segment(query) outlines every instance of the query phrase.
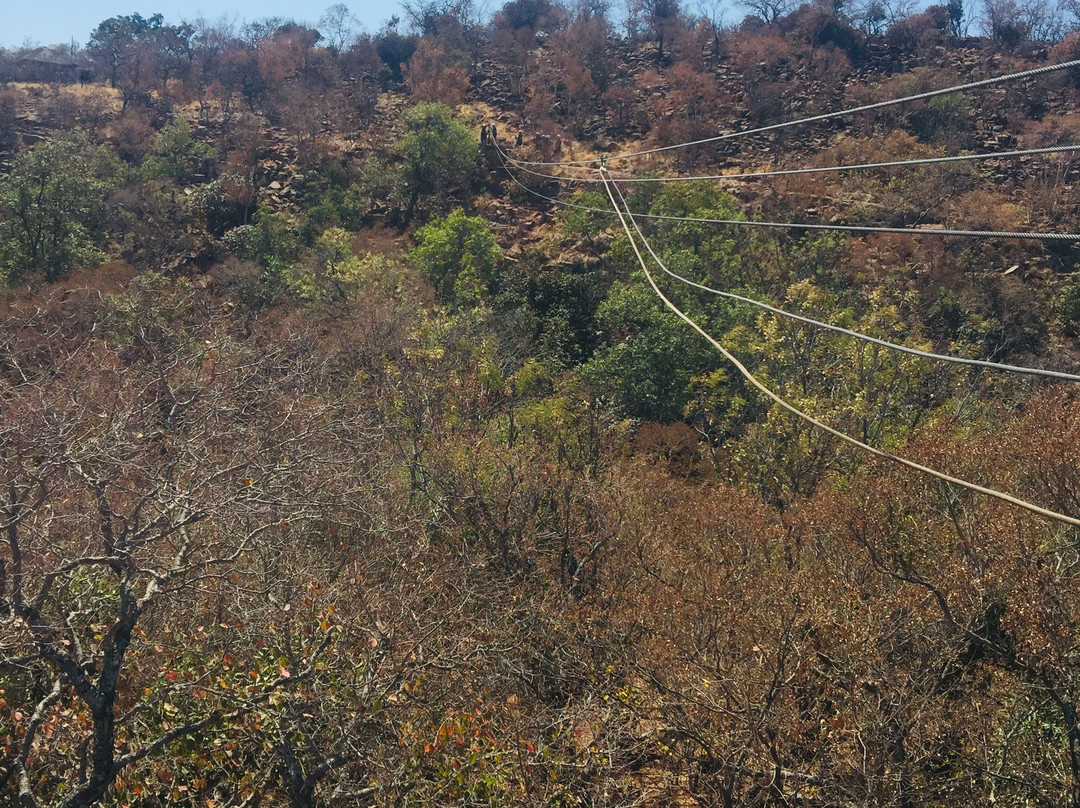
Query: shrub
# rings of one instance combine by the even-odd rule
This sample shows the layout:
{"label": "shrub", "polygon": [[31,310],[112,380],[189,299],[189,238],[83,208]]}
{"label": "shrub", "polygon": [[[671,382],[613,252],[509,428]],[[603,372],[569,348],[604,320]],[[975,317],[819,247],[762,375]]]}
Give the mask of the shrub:
{"label": "shrub", "polygon": [[459,305],[479,302],[491,289],[501,257],[501,252],[485,220],[479,217],[468,217],[460,207],[442,219],[434,221],[416,232],[416,246],[411,253],[412,260],[423,275],[433,284],[440,299]]}
{"label": "shrub", "polygon": [[410,215],[421,196],[431,198],[435,209],[446,209],[455,195],[461,197],[469,188],[478,174],[479,154],[476,141],[471,131],[461,122],[453,118],[450,108],[442,104],[428,103],[414,107],[406,113],[407,132],[401,144],[405,183],[410,195],[409,210]]}
{"label": "shrub", "polygon": [[174,123],[162,129],[151,152],[145,160],[141,168],[142,175],[149,179],[167,178],[181,184],[190,182],[199,174],[207,174],[209,168],[216,156],[214,149],[208,145],[194,139],[186,121],[181,118]]}

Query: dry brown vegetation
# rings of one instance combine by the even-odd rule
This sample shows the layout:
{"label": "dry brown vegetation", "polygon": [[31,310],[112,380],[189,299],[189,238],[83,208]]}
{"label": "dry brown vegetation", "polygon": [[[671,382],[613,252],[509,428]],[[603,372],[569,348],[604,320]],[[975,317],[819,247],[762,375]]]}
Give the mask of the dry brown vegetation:
{"label": "dry brown vegetation", "polygon": [[[1076,33],[1048,48],[1031,38],[1048,27],[1035,5],[1003,8],[987,40],[954,36],[949,6],[891,20],[863,11],[764,2],[735,30],[661,0],[641,4],[622,32],[589,6],[513,0],[482,25],[461,3],[410,4],[412,31],[345,37],[278,19],[233,29],[130,15],[105,21],[76,56],[0,54],[0,264],[5,274],[0,349],[0,802],[27,808],[94,806],[781,806],[1080,805],[1080,564],[1076,529],[855,453],[763,400],[655,301],[613,219],[538,199],[511,181],[490,138],[519,159],[588,159],[758,126],[1076,57]],[[913,347],[1075,372],[1080,326],[1077,244],[752,230],[659,220],[643,224],[663,260],[692,279]],[[769,383],[809,413],[889,451],[1074,517],[1080,516],[1080,399],[1071,385],[946,367],[665,285],[671,295]],[[626,189],[635,210],[679,217],[1080,232],[1076,161],[1064,153],[1048,157]],[[1072,73],[617,164],[621,172],[663,175],[848,164],[1076,143],[1080,84]],[[530,190],[567,201],[579,190],[517,173]],[[573,202],[605,209],[606,197],[587,187]]]}

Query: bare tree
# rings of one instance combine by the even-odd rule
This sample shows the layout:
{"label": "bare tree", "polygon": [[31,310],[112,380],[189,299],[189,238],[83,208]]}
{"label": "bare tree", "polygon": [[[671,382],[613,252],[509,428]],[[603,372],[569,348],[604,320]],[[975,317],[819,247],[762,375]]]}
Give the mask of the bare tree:
{"label": "bare tree", "polygon": [[323,37],[323,41],[328,49],[335,55],[342,53],[350,42],[355,38],[358,21],[352,14],[345,3],[336,3],[326,10],[318,22],[318,28]]}
{"label": "bare tree", "polygon": [[747,0],[743,3],[752,13],[760,18],[767,24],[771,24],[792,11],[794,7],[792,0]]}
{"label": "bare tree", "polygon": [[[247,566],[250,553],[266,553],[274,538],[321,523],[344,501],[370,487],[371,479],[348,459],[364,457],[358,419],[337,409],[306,339],[268,351],[237,343],[210,320],[167,291],[134,283],[135,290],[100,307],[83,297],[74,306],[48,305],[8,318],[0,394],[5,418],[0,427],[3,549],[0,553],[0,668],[24,681],[30,703],[12,713],[16,751],[9,765],[21,806],[80,808],[98,803],[124,772],[184,737],[209,730],[264,703],[288,681],[304,681],[325,647],[315,642],[294,671],[275,669],[240,701],[211,697],[212,679],[204,662],[191,666],[190,638],[225,619],[226,591]],[[206,593],[216,593],[216,612],[206,613]]]}

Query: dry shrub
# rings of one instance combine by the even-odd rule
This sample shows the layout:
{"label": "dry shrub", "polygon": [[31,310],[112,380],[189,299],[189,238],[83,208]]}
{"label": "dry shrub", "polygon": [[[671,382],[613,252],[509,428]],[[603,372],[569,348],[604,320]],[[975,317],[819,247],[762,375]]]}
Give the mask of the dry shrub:
{"label": "dry shrub", "polygon": [[703,463],[699,443],[699,434],[684,422],[665,424],[652,421],[646,421],[640,425],[633,441],[634,453],[648,462],[665,468],[669,474],[679,477],[687,477],[708,467]]}
{"label": "dry shrub", "polygon": [[113,123],[107,138],[121,158],[138,166],[153,146],[157,134],[146,112],[137,108],[129,108],[123,116]]}
{"label": "dry shrub", "polygon": [[[698,140],[715,133],[717,120],[731,120],[734,116],[734,105],[721,93],[718,83],[711,76],[697,71],[686,61],[676,64],[665,72],[664,78],[667,84],[667,93],[659,107],[660,112],[654,132],[654,141],[661,145]],[[689,168],[707,151],[703,148],[693,147],[679,150],[676,159],[682,167]]]}
{"label": "dry shrub", "polygon": [[1073,112],[1049,116],[1037,121],[1026,121],[1018,135],[1018,142],[1021,148],[1037,148],[1058,145],[1074,144],[1078,141],[1077,132],[1080,132],[1080,113]]}
{"label": "dry shrub", "polygon": [[161,96],[168,99],[175,105],[180,106],[189,104],[194,100],[196,96],[182,79],[174,78],[169,78],[165,82],[160,91]]}
{"label": "dry shrub", "polygon": [[[894,75],[879,84],[856,82],[846,89],[844,104],[847,107],[856,107],[918,94],[961,83],[958,74],[951,70],[928,68],[917,68],[908,72]],[[875,126],[891,131],[899,127],[906,114],[918,108],[914,103],[867,112],[851,118],[852,126],[861,123],[864,131],[872,131]]]}
{"label": "dry shrub", "polygon": [[468,73],[464,67],[456,63],[437,45],[427,39],[422,39],[416,49],[405,70],[405,80],[416,102],[440,102],[452,107],[458,106],[464,99],[469,86]]}
{"label": "dry shrub", "polygon": [[757,35],[741,33],[730,38],[731,63],[742,75],[749,75],[758,71],[772,69],[790,58],[790,50],[787,41],[775,35]]}
{"label": "dry shrub", "polygon": [[[1080,59],[1080,31],[1075,31],[1051,49],[1049,63],[1060,63]],[[1080,68],[1074,68],[1058,75],[1047,77],[1052,86],[1057,85],[1069,86],[1072,90],[1080,90]]]}
{"label": "dry shrub", "polygon": [[942,43],[947,34],[949,22],[947,11],[943,5],[935,5],[923,12],[899,21],[890,26],[885,38],[887,44],[894,49],[912,52],[921,57],[926,57],[932,54],[935,47]]}
{"label": "dry shrub", "polygon": [[966,229],[1005,231],[1024,230],[1027,224],[1026,217],[1022,208],[994,190],[979,188],[962,195],[952,196],[943,203],[942,210],[948,221]]}

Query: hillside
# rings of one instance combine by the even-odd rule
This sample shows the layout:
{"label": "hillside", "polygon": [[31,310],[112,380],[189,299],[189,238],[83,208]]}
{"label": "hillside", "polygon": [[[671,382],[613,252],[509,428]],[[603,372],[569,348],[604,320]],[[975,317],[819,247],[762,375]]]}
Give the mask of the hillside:
{"label": "hillside", "polygon": [[[648,2],[619,29],[595,8],[513,0],[482,23],[463,5],[417,3],[410,34],[391,24],[374,36],[271,19],[237,29],[130,15],[106,19],[77,54],[42,48],[0,53],[0,805],[44,806],[793,806],[1080,805],[1080,532],[1080,242],[1080,66],[939,94],[934,92],[1080,59],[1080,35],[1019,9],[969,38],[956,4],[892,18],[835,6],[762,4],[736,28],[670,3]],[[746,375],[667,308],[650,284],[744,365]]]}

